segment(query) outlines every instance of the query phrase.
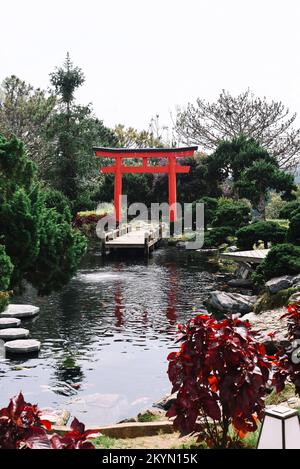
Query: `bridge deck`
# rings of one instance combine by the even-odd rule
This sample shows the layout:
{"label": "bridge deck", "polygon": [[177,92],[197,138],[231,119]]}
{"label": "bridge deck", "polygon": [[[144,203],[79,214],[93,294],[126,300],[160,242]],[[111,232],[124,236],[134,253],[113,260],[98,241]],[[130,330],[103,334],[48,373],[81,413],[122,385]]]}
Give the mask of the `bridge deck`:
{"label": "bridge deck", "polygon": [[[145,236],[146,230],[137,230],[131,231],[116,238],[112,240],[106,241],[105,245],[108,248],[144,248],[145,244]],[[150,239],[148,245],[150,246],[154,244],[158,241],[158,238]]]}
{"label": "bridge deck", "polygon": [[145,254],[148,255],[150,251],[154,249],[155,245],[159,242],[162,237],[163,224],[152,224],[142,223],[135,226],[131,224],[123,226],[115,230],[106,233],[102,251],[105,256],[105,250],[112,251],[119,249],[144,249]]}
{"label": "bridge deck", "polygon": [[262,262],[267,255],[269,251],[269,249],[260,249],[256,250],[242,251],[230,252],[222,253],[220,256],[221,258],[234,261],[241,262],[255,263],[257,264]]}

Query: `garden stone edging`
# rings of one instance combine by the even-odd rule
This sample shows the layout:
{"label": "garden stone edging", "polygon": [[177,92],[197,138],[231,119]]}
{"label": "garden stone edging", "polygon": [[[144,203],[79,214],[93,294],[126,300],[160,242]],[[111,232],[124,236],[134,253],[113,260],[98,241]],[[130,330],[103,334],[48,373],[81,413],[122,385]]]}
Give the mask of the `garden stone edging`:
{"label": "garden stone edging", "polygon": [[[89,427],[89,430],[108,436],[108,437],[121,439],[143,437],[153,436],[159,434],[167,434],[174,433],[175,431],[172,421],[157,421],[153,422],[144,422],[124,423],[100,427]],[[51,430],[52,431],[62,434],[70,430],[70,428],[62,426],[53,426]]]}
{"label": "garden stone edging", "polygon": [[222,312],[230,313],[235,313],[246,314],[252,311],[257,298],[256,296],[244,295],[237,293],[224,293],[226,292],[216,290],[211,292],[208,300],[208,304],[212,307]]}

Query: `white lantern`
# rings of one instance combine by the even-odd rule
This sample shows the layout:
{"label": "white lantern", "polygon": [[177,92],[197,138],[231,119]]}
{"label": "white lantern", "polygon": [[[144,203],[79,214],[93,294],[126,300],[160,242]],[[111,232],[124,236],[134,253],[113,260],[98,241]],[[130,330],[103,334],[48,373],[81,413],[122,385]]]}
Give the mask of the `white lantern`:
{"label": "white lantern", "polygon": [[297,411],[283,406],[275,406],[266,410],[257,445],[257,449],[300,449],[300,430],[299,419]]}

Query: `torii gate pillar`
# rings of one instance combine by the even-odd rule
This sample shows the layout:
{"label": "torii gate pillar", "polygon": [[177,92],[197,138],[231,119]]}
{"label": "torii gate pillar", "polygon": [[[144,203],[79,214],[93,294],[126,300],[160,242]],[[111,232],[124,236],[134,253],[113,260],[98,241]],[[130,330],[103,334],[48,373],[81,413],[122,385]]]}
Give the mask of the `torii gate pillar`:
{"label": "torii gate pillar", "polygon": [[[106,166],[99,170],[103,173],[115,173],[114,198],[114,202],[116,218],[117,223],[121,220],[121,208],[122,186],[122,174],[135,173],[168,173],[169,205],[169,221],[173,222],[177,220],[176,205],[177,201],[176,192],[176,173],[188,173],[191,167],[187,166],[177,165],[176,157],[189,157],[193,156],[198,147],[193,145],[193,147],[175,148],[135,149],[114,148],[94,147],[95,155],[99,157],[114,158],[116,163],[112,166]],[[136,159],[142,158],[142,166],[126,166],[122,164],[122,160],[127,158]],[[154,158],[167,159],[167,165],[148,165],[148,158]]]}

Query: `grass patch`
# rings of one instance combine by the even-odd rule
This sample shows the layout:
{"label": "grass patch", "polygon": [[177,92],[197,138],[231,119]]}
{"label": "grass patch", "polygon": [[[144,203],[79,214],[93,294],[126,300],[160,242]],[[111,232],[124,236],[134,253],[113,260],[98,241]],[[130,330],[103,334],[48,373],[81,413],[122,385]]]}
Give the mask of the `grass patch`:
{"label": "grass patch", "polygon": [[286,402],[289,398],[294,397],[295,397],[295,387],[293,384],[289,383],[287,384],[286,384],[284,389],[279,393],[278,393],[274,390],[266,397],[265,404],[268,405],[277,405],[283,402]]}
{"label": "grass patch", "polygon": [[137,417],[138,422],[151,422],[155,421],[160,420],[160,416],[156,415],[151,412],[147,412],[149,411],[146,412],[141,414],[140,413]]}
{"label": "grass patch", "polygon": [[92,442],[96,448],[108,449],[113,448],[117,445],[118,441],[117,439],[109,437],[105,435],[101,435],[92,440]]}

